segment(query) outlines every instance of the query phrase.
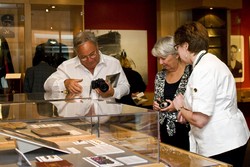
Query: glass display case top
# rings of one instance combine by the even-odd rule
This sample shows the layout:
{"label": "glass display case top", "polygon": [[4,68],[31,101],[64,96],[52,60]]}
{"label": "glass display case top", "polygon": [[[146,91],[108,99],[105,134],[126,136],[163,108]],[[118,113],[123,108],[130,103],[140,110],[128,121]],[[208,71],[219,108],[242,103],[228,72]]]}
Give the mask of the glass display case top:
{"label": "glass display case top", "polygon": [[[57,98],[51,98],[56,95],[43,94],[42,96],[35,96],[35,100],[26,99],[31,95],[23,94],[13,94],[15,103],[2,103],[0,106],[1,110],[0,133],[0,157],[6,153],[1,148],[2,143],[7,143],[12,147],[16,147],[16,151],[20,154],[25,154],[26,159],[32,166],[36,164],[37,157],[41,158],[45,156],[55,155],[54,151],[59,149],[60,153],[55,153],[58,157],[71,163],[75,166],[93,166],[88,160],[97,156],[99,158],[104,156],[116,161],[124,165],[129,164],[128,161],[123,161],[123,159],[138,158],[139,162],[129,162],[135,165],[139,164],[143,165],[158,163],[159,159],[159,143],[158,112],[152,112],[148,109],[121,104],[110,100],[82,98],[81,97],[73,98]],[[12,165],[16,164],[16,154],[12,152],[9,155],[8,162],[0,162],[0,165]],[[78,156],[71,153],[69,147],[75,147],[80,153]],[[39,146],[39,150],[43,148],[50,149],[45,155],[42,151],[37,151],[37,146]],[[31,151],[26,149],[25,145],[35,144]],[[12,141],[7,138],[11,137],[17,140],[16,144],[13,146]],[[70,153],[62,154],[60,150],[69,151]],[[39,99],[40,97],[44,98],[44,100]]]}

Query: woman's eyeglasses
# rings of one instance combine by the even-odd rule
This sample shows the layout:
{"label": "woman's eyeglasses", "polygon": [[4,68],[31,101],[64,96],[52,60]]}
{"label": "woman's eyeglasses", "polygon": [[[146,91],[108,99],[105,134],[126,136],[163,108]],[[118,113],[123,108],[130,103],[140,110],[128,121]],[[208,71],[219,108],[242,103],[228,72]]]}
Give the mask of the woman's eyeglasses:
{"label": "woman's eyeglasses", "polygon": [[175,46],[174,44],[174,49],[177,51],[180,45],[181,44],[176,44]]}

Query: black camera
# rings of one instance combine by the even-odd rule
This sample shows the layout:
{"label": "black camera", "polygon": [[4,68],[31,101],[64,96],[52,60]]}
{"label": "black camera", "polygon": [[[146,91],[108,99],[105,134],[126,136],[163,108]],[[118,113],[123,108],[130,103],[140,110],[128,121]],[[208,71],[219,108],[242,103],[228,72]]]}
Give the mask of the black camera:
{"label": "black camera", "polygon": [[93,80],[91,83],[91,88],[94,89],[98,88],[103,92],[104,92],[108,91],[109,87],[109,85],[105,82],[106,81],[100,78],[96,80]]}
{"label": "black camera", "polygon": [[159,106],[161,109],[164,108],[168,107],[170,104],[170,103],[165,101],[161,101],[157,100],[157,102],[159,105]]}

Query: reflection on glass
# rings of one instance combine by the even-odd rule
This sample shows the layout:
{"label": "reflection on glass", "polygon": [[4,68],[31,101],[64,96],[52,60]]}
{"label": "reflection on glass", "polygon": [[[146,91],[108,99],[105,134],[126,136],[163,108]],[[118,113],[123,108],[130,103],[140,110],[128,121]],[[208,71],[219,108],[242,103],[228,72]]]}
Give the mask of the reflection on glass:
{"label": "reflection on glass", "polygon": [[54,5],[32,4],[32,12],[31,24],[32,28],[32,49],[34,52],[36,48],[41,47],[45,47],[45,53],[49,59],[49,65],[56,67],[62,62],[74,56],[73,47],[73,34],[82,30],[83,30],[82,7],[81,5],[74,5],[72,2],[72,5]]}
{"label": "reflection on glass", "polygon": [[0,87],[0,93],[2,94],[8,92],[13,86],[14,88],[14,84],[10,84],[9,81],[5,81],[6,77],[5,75],[9,73],[19,73],[21,68],[22,68],[24,57],[24,8],[23,4],[13,3],[14,4],[9,3],[11,4],[1,4],[0,7],[1,11],[0,16],[0,42],[1,46],[0,53],[0,76],[1,80]]}
{"label": "reflection on glass", "polygon": [[80,117],[84,116],[86,117],[105,116],[117,114],[120,114],[122,110],[122,105],[117,103],[112,103],[105,101],[100,100],[84,99],[73,99],[75,100],[65,101],[56,101],[52,102],[57,109],[58,113],[59,116],[64,117]]}

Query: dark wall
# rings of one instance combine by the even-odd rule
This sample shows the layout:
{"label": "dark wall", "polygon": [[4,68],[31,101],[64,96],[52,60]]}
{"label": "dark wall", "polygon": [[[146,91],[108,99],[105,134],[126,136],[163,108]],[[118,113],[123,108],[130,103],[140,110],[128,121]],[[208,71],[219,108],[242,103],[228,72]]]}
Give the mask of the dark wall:
{"label": "dark wall", "polygon": [[84,9],[85,13],[85,29],[96,29],[119,30],[147,30],[147,34],[148,40],[147,42],[148,46],[148,55],[145,55],[145,59],[148,59],[148,80],[147,91],[153,91],[154,87],[154,78],[157,71],[157,61],[151,54],[151,49],[152,49],[157,37],[156,36],[156,1],[154,0],[85,0],[85,4]]}
{"label": "dark wall", "polygon": [[239,102],[238,104],[238,108],[242,111],[244,116],[245,116],[249,129],[250,129],[250,113],[249,109],[250,107],[250,103],[249,102],[245,103],[247,102]]}

